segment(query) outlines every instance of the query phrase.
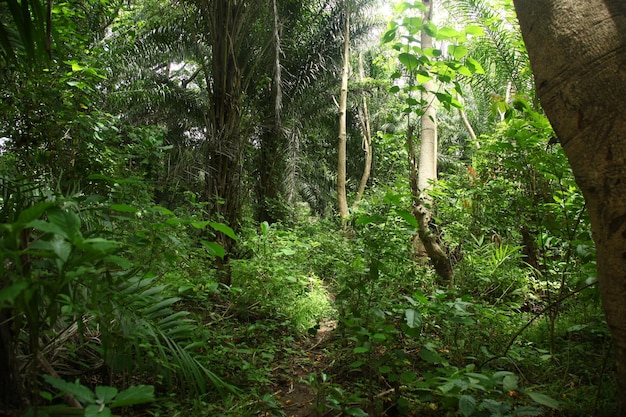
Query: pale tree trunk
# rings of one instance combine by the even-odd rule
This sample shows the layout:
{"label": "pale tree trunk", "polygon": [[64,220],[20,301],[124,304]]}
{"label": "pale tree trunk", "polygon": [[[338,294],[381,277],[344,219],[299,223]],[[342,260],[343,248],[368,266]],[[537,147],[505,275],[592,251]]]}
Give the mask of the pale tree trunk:
{"label": "pale tree trunk", "polygon": [[[359,117],[363,138],[364,164],[363,172],[357,193],[354,201],[353,208],[356,208],[363,197],[371,171],[372,161],[372,148],[371,131],[369,113],[367,102],[367,97],[365,91],[362,92],[362,105],[359,109]],[[362,54],[360,51],[358,60],[359,70],[359,81],[361,81],[365,78],[363,64]]]}
{"label": "pale tree trunk", "polygon": [[347,104],[348,82],[350,67],[350,55],[349,51],[350,39],[350,24],[349,20],[350,16],[349,0],[345,0],[345,15],[344,42],[343,61],[340,96],[339,107],[339,124],[338,147],[337,189],[338,208],[340,217],[344,223],[349,214],[347,202],[346,187],[346,158],[347,136]]}
{"label": "pale tree trunk", "polygon": [[572,167],[576,180],[584,194],[590,217],[593,237],[596,244],[598,273],[604,311],[614,342],[618,378],[619,416],[626,416],[626,295],[626,16],[626,3],[622,0],[515,0],[515,5],[534,75],[538,95]]}
{"label": "pale tree trunk", "polygon": [[[442,280],[443,284],[452,285],[452,266],[446,253],[438,241],[437,236],[430,230],[430,223],[432,218],[433,200],[428,191],[432,188],[432,184],[437,178],[437,158],[438,148],[436,107],[437,103],[435,94],[436,86],[432,80],[422,84],[425,89],[421,94],[421,98],[424,105],[420,131],[421,139],[419,158],[419,169],[415,178],[415,152],[411,128],[407,135],[411,167],[413,174],[411,181],[412,192],[414,197],[413,212],[418,224],[418,234],[419,240],[414,241],[417,257],[426,254],[433,264],[436,272]],[[433,47],[433,39],[423,29],[421,35],[421,49]],[[433,0],[423,2],[428,9],[424,16],[424,21],[432,19]]]}

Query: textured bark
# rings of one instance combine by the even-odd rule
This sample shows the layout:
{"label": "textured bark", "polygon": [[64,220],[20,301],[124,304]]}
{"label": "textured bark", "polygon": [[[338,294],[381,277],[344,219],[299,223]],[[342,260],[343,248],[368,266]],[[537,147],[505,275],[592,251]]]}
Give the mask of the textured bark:
{"label": "textured bark", "polygon": [[345,0],[345,7],[344,45],[342,74],[339,107],[339,124],[338,147],[337,191],[338,205],[340,218],[345,221],[349,214],[347,202],[346,187],[346,172],[347,114],[347,105],[348,83],[350,64],[349,46],[350,44],[350,23],[349,19],[350,15],[348,0]]}
{"label": "textured bark", "polygon": [[[421,140],[419,156],[419,169],[416,174],[415,153],[411,131],[409,131],[407,137],[410,156],[411,172],[411,187],[414,198],[413,207],[413,214],[418,224],[418,240],[414,241],[414,245],[417,257],[426,253],[441,280],[440,284],[452,285],[452,265],[446,252],[440,244],[436,235],[431,231],[430,226],[434,202],[428,192],[432,187],[432,183],[437,180],[437,160],[438,148],[437,125],[437,100],[435,94],[437,88],[435,82],[431,80],[423,84],[424,90],[421,94],[421,100],[423,104],[423,114],[420,121],[420,136]],[[433,47],[433,39],[426,31],[422,30],[421,35],[421,45],[422,49]],[[424,17],[424,21],[431,20],[433,12],[433,0],[423,2],[428,7]]]}
{"label": "textured bark", "polygon": [[282,124],[282,73],[281,58],[282,52],[280,32],[280,23],[278,13],[277,0],[272,0],[273,27],[272,38],[272,46],[273,52],[272,57],[273,77],[268,100],[274,105],[268,105],[264,110],[264,127],[260,138],[260,148],[257,163],[258,180],[257,187],[257,222],[263,222],[274,223],[282,219],[285,214],[281,207],[281,200],[284,180],[286,172],[284,152],[285,148]]}
{"label": "textured bark", "polygon": [[409,178],[411,190],[413,197],[413,206],[412,213],[416,220],[418,225],[418,233],[417,238],[413,241],[417,258],[428,256],[437,274],[441,279],[439,283],[445,285],[452,285],[453,281],[453,271],[452,264],[447,254],[439,243],[436,235],[430,229],[431,212],[429,207],[425,205],[423,200],[420,196],[420,190],[418,186],[418,175],[414,142],[413,135],[413,128],[409,127],[407,134],[407,143],[409,154],[409,163],[410,167]]}
{"label": "textured bark", "polygon": [[[244,144],[242,129],[242,98],[246,81],[244,77],[246,70],[244,60],[241,55],[243,50],[245,37],[251,20],[251,9],[247,3],[233,0],[206,2],[202,10],[209,24],[208,30],[212,49],[211,69],[207,72],[206,85],[211,104],[206,116],[207,147],[206,158],[208,177],[206,184],[204,198],[208,201],[213,201],[215,210],[219,217],[235,229],[239,226],[243,197],[241,188],[242,180],[242,167]],[[231,241],[225,237],[222,242],[228,249]]]}
{"label": "textured bark", "polygon": [[[372,163],[372,148],[371,131],[369,113],[367,102],[367,97],[365,91],[362,91],[362,105],[359,109],[359,117],[363,139],[364,163],[363,171],[356,197],[353,206],[356,207],[362,198],[370,176]],[[362,82],[365,77],[363,64],[362,53],[359,53],[358,66],[359,64],[359,81]]]}
{"label": "textured bark", "polygon": [[[419,167],[418,184],[419,190],[423,193],[432,187],[431,182],[437,180],[437,154],[438,150],[436,102],[435,92],[437,88],[433,80],[430,80],[423,84],[424,90],[421,94],[421,98],[424,103],[424,113],[421,117],[421,142],[419,158]],[[433,38],[426,31],[422,30],[421,35],[421,49],[433,48]],[[428,9],[424,16],[425,21],[430,20],[433,12],[433,0],[423,2],[427,5]],[[433,201],[425,194],[421,197],[428,205]]]}
{"label": "textured bark", "polygon": [[626,4],[623,0],[515,0],[515,6],[530,59],[541,104],[551,122],[568,158],[577,181],[585,197],[591,221],[592,231],[597,250],[597,264],[604,311],[614,340],[619,389],[619,416],[626,416],[626,335],[626,180],[624,176],[626,168]]}

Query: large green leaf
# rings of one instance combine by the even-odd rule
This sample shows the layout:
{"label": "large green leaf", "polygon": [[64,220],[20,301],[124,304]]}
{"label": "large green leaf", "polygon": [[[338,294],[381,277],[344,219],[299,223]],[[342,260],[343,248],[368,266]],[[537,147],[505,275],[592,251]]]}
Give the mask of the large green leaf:
{"label": "large green leaf", "polygon": [[556,410],[560,409],[560,405],[558,401],[544,394],[530,391],[526,391],[530,398],[537,403]]}
{"label": "large green leaf", "polygon": [[411,328],[417,328],[421,327],[422,323],[422,319],[421,314],[413,309],[406,309],[405,312],[405,318],[407,325]]}
{"label": "large green leaf", "polygon": [[202,241],[202,244],[210,255],[219,257],[223,259],[226,253],[226,251],[222,246],[215,242]]}
{"label": "large green leaf", "polygon": [[139,385],[137,386],[132,386],[118,394],[110,405],[111,408],[119,407],[123,407],[155,401],[154,388],[152,385]]}
{"label": "large green leaf", "polygon": [[80,383],[77,379],[76,382],[72,383],[67,382],[61,379],[52,377],[48,375],[44,375],[45,381],[52,386],[62,392],[72,395],[75,399],[84,404],[92,404],[96,402],[96,398],[93,392],[88,388],[80,384]]}
{"label": "large green leaf", "polygon": [[459,410],[462,416],[467,417],[471,416],[474,412],[476,407],[476,400],[473,396],[467,395],[461,395],[459,399]]}
{"label": "large green leaf", "polygon": [[222,223],[214,222],[210,222],[209,225],[215,230],[222,233],[227,236],[236,241],[238,239],[235,233],[232,228]]}
{"label": "large green leaf", "polygon": [[418,59],[415,55],[407,53],[401,53],[398,57],[399,61],[410,71],[412,71],[418,68],[419,64],[419,60]]}

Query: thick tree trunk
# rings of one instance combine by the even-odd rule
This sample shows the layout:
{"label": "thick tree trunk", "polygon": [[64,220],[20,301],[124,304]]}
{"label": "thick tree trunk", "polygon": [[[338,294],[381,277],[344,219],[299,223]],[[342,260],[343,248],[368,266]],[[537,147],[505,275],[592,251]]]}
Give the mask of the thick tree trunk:
{"label": "thick tree trunk", "polygon": [[346,183],[346,158],[347,136],[347,105],[348,83],[350,64],[349,60],[350,30],[349,21],[350,13],[348,0],[345,0],[345,7],[344,47],[343,58],[343,62],[339,108],[339,123],[338,146],[337,192],[338,208],[340,217],[344,223],[349,214],[347,202]]}
{"label": "thick tree trunk", "polygon": [[281,200],[285,175],[284,136],[282,126],[282,76],[281,57],[282,53],[280,33],[280,24],[277,5],[277,0],[272,0],[272,8],[274,28],[272,36],[272,42],[273,52],[272,56],[273,76],[270,92],[271,96],[268,101],[271,101],[272,106],[268,105],[265,111],[265,127],[260,139],[260,146],[257,169],[258,173],[257,196],[257,219],[259,223],[266,221],[270,223],[274,223],[282,219],[285,214],[281,207]]}
{"label": "thick tree trunk", "polygon": [[532,66],[539,97],[569,160],[578,183],[586,200],[597,250],[597,264],[604,311],[614,340],[618,377],[620,416],[626,416],[626,299],[626,31],[626,3],[622,0],[515,0],[515,5]]}

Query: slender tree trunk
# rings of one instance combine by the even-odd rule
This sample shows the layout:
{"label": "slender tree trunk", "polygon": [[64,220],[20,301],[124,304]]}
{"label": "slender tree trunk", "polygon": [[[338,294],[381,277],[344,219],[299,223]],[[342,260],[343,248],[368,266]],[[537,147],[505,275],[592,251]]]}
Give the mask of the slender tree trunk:
{"label": "slender tree trunk", "polygon": [[338,147],[337,189],[338,209],[342,222],[346,220],[349,214],[347,202],[346,185],[346,159],[347,137],[347,106],[348,82],[350,67],[350,55],[349,51],[350,41],[350,13],[349,0],[344,0],[345,14],[344,39],[343,61],[340,96],[339,107],[339,124]]}
{"label": "slender tree trunk", "polygon": [[414,243],[417,257],[428,256],[432,263],[436,273],[441,279],[440,284],[444,284],[451,285],[453,275],[452,265],[446,253],[438,242],[437,237],[431,232],[429,222],[431,217],[429,209],[424,204],[420,197],[420,190],[418,184],[418,173],[413,128],[410,124],[407,133],[407,143],[409,154],[409,163],[410,167],[409,176],[411,190],[413,197],[413,214],[417,221],[418,225],[418,234]]}
{"label": "slender tree trunk", "polygon": [[[419,157],[419,168],[416,181],[411,181],[414,203],[413,212],[418,224],[418,233],[419,241],[414,242],[418,254],[426,252],[443,284],[452,284],[452,269],[450,260],[430,228],[430,223],[432,218],[433,200],[428,191],[432,188],[432,184],[437,178],[437,156],[438,150],[436,105],[437,101],[434,92],[436,88],[435,82],[431,80],[423,84],[424,90],[421,94],[424,112],[421,118],[421,141]],[[433,47],[433,39],[422,29],[421,36],[421,49]],[[424,21],[431,20],[434,0],[424,2],[428,9],[424,16]],[[412,130],[410,130],[407,137],[410,153],[414,156],[414,148],[412,134]],[[415,164],[413,159],[412,164],[414,170]]]}
{"label": "slender tree trunk", "polygon": [[619,416],[626,416],[626,306],[626,181],[623,176],[626,170],[626,7],[624,0],[514,0],[533,71],[538,95],[572,167],[576,180],[584,194],[590,217],[593,237],[596,244],[598,273],[604,311],[614,342],[618,384]]}
{"label": "slender tree trunk", "polygon": [[[367,97],[365,91],[362,92],[362,105],[359,109],[359,118],[363,135],[364,166],[362,175],[353,206],[356,209],[364,194],[371,171],[372,161],[372,146],[370,122],[367,101]],[[358,60],[359,70],[359,79],[361,82],[365,78],[363,64],[362,54],[360,51]]]}

